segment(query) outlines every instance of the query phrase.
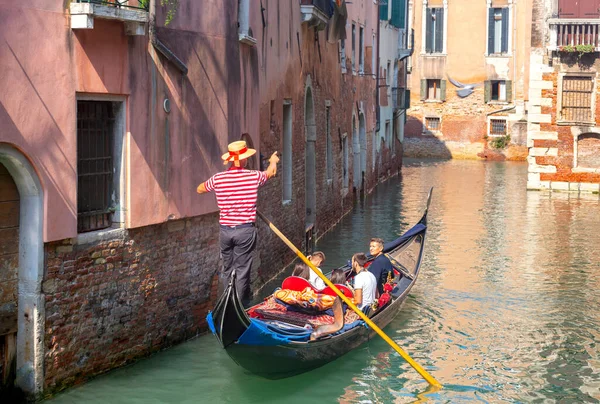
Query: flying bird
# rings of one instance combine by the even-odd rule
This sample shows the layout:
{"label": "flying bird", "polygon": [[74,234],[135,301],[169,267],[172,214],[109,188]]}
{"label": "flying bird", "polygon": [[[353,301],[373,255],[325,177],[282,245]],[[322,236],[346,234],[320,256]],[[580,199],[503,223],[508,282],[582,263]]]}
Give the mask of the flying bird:
{"label": "flying bird", "polygon": [[465,98],[472,94],[473,93],[475,88],[480,86],[480,84],[464,84],[452,79],[449,75],[448,77],[449,81],[456,87],[459,89],[455,91],[460,98]]}

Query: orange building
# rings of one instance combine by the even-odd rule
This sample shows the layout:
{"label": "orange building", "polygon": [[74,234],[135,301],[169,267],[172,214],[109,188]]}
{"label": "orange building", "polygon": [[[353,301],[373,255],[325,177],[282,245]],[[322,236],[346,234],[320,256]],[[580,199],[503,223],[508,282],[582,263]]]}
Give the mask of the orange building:
{"label": "orange building", "polygon": [[[526,145],[527,124],[526,101],[528,90],[531,8],[531,0],[520,1],[510,0],[416,0],[410,1],[409,18],[415,33],[415,50],[410,62],[411,109],[409,111],[404,146],[405,157],[426,157],[524,160],[527,152]],[[461,99],[457,92],[458,88],[451,83],[450,78],[462,84],[474,84],[473,93]],[[459,93],[470,93],[468,89]]]}

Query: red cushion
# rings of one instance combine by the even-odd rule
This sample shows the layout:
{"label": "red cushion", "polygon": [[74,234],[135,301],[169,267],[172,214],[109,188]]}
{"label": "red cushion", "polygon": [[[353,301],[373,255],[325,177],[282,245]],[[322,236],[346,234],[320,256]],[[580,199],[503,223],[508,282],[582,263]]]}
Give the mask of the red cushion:
{"label": "red cushion", "polygon": [[[351,290],[347,287],[344,285],[339,284],[335,284],[335,285],[345,296],[349,298],[353,298],[353,294]],[[322,290],[319,293],[328,295],[333,296],[337,296],[337,295],[333,290],[331,287],[327,287]]]}
{"label": "red cushion", "polygon": [[309,281],[303,278],[295,276],[290,276],[283,280],[282,289],[286,289],[296,291],[300,291],[300,292],[304,290],[308,287],[317,292],[317,288],[316,290]]}

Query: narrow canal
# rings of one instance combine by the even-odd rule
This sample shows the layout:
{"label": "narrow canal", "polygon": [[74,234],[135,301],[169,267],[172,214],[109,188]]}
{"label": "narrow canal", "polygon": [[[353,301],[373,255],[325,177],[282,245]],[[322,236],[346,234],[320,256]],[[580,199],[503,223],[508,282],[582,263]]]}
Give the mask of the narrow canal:
{"label": "narrow canal", "polygon": [[527,166],[522,163],[406,161],[401,176],[382,184],[332,231],[324,236],[317,247],[327,253],[326,270],[348,259],[353,252],[366,250],[370,237],[379,236],[389,240],[408,228],[421,216],[428,188],[434,186],[425,256],[420,277],[399,316],[384,330],[419,363],[429,370],[445,387],[440,392],[427,391],[427,383],[378,337],[338,360],[312,372],[279,381],[268,381],[245,373],[231,361],[212,335],[206,335],[76,388],[49,401],[54,404],[73,403],[338,403],[437,402],[600,402],[600,300],[599,195],[526,192]]}

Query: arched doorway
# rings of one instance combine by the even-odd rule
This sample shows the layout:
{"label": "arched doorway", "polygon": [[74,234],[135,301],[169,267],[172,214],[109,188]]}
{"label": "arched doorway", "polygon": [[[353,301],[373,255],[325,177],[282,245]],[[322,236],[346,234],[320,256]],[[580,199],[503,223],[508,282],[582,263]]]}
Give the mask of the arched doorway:
{"label": "arched doorway", "polygon": [[306,251],[309,252],[314,248],[314,236],[316,232],[316,149],[316,126],[314,108],[314,103],[310,78],[310,75],[307,79],[304,110],[305,114],[305,135],[306,139],[305,156],[305,190],[306,212],[305,216],[306,242]]}
{"label": "arched doorway", "polygon": [[353,114],[352,121],[352,134],[353,156],[353,182],[355,191],[359,191],[361,188],[361,167],[360,154],[361,154],[359,137],[358,132],[358,128],[356,120],[356,115]]}
{"label": "arched doorway", "polygon": [[[41,290],[43,275],[43,191],[36,173],[28,159],[14,148],[6,144],[0,144],[0,163],[2,167],[3,181],[2,191],[3,199],[10,199],[14,202],[14,190],[11,191],[11,183],[15,185],[18,193],[18,221],[13,220],[12,224],[17,223],[18,231],[10,230],[18,239],[17,277],[16,328],[16,349],[14,355],[16,359],[14,378],[14,385],[31,395],[37,396],[43,389],[44,335],[44,297]],[[6,177],[12,179],[10,184]]]}
{"label": "arched doorway", "polygon": [[366,126],[364,113],[360,112],[359,117],[359,130],[360,152],[360,158],[361,180],[361,190],[364,191],[365,187],[366,176],[367,168],[367,145]]}
{"label": "arched doorway", "polygon": [[19,217],[20,199],[17,187],[7,168],[0,162],[0,399],[3,391],[7,391],[14,386],[16,369],[16,354],[18,306],[18,263],[19,241]]}

